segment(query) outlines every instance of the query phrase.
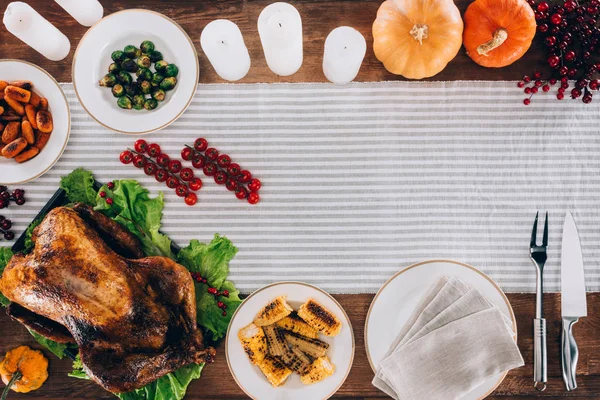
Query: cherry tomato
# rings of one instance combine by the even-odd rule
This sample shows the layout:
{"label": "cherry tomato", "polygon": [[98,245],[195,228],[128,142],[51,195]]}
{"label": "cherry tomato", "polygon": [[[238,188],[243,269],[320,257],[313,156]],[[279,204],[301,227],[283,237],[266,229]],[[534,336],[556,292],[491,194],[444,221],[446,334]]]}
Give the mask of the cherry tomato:
{"label": "cherry tomato", "polygon": [[184,200],[187,205],[192,206],[197,203],[197,195],[193,193],[190,193],[186,196],[185,196]]}
{"label": "cherry tomato", "polygon": [[250,204],[254,204],[258,203],[260,198],[258,194],[259,193],[252,192],[248,195],[247,199]]}
{"label": "cherry tomato", "polygon": [[133,153],[127,149],[120,154],[120,161],[124,164],[130,164],[133,160]]}
{"label": "cherry tomato", "polygon": [[188,195],[188,187],[184,184],[180,184],[180,185],[176,187],[175,191],[178,197],[184,197]]}
{"label": "cherry tomato", "polygon": [[198,151],[202,152],[206,150],[208,146],[208,143],[206,139],[202,138],[199,138],[195,140],[194,145],[194,149]]}
{"label": "cherry tomato", "polygon": [[244,183],[248,183],[252,178],[252,174],[247,170],[242,170],[240,173],[239,182]]}
{"label": "cherry tomato", "polygon": [[180,179],[186,182],[191,180],[194,176],[194,175],[193,171],[189,168],[183,168],[180,172]]}
{"label": "cherry tomato", "polygon": [[241,187],[239,187],[235,194],[238,199],[242,200],[246,198],[248,194],[247,190],[245,188]]}
{"label": "cherry tomato", "polygon": [[261,187],[261,183],[259,179],[253,178],[253,180],[252,178],[248,184],[248,186],[249,190],[253,192],[258,192]]}
{"label": "cherry tomato", "polygon": [[216,164],[212,163],[209,163],[203,167],[203,171],[205,175],[210,176],[214,176],[217,172],[218,169],[217,168]]}
{"label": "cherry tomato", "polygon": [[231,176],[236,176],[240,174],[241,170],[240,165],[236,163],[232,163],[228,166],[227,171]]}
{"label": "cherry tomato", "polygon": [[183,150],[182,148],[181,155],[182,159],[188,161],[190,160],[192,155],[192,151],[190,148],[186,147]]}
{"label": "cherry tomato", "polygon": [[157,157],[156,161],[158,165],[159,165],[162,167],[168,167],[170,161],[170,157],[168,155],[164,154],[159,154]]}
{"label": "cherry tomato", "polygon": [[181,171],[182,167],[182,165],[180,161],[178,160],[171,160],[168,165],[168,170],[172,173],[178,173]]}
{"label": "cherry tomato", "polygon": [[231,191],[235,191],[237,190],[239,186],[236,180],[232,178],[230,178],[227,180],[226,187],[227,189]]}
{"label": "cherry tomato", "polygon": [[148,145],[146,141],[142,139],[141,139],[134,141],[134,148],[136,152],[140,153],[144,153],[147,151]]}
{"label": "cherry tomato", "polygon": [[226,183],[227,179],[227,175],[226,173],[222,171],[218,171],[214,176],[214,180],[216,183],[221,185]]}
{"label": "cherry tomato", "polygon": [[147,150],[148,154],[152,157],[156,157],[161,153],[161,149],[159,145],[154,143],[149,145]]}
{"label": "cherry tomato", "polygon": [[197,154],[199,155],[194,155],[192,159],[192,164],[194,168],[198,168],[199,169],[203,168],[206,164],[206,158],[202,155],[201,155]]}
{"label": "cherry tomato", "polygon": [[142,168],[146,165],[146,161],[144,157],[138,154],[134,156],[133,161],[134,166],[138,168]]}
{"label": "cherry tomato", "polygon": [[217,159],[219,155],[219,153],[217,149],[213,148],[208,148],[205,152],[205,154],[208,159],[213,161]]}
{"label": "cherry tomato", "polygon": [[196,177],[194,177],[189,183],[188,185],[191,190],[196,191],[200,190],[202,188],[203,184],[202,180],[200,178]]}
{"label": "cherry tomato", "polygon": [[224,168],[231,164],[231,158],[226,154],[222,154],[218,156],[217,161],[218,165],[223,168]]}

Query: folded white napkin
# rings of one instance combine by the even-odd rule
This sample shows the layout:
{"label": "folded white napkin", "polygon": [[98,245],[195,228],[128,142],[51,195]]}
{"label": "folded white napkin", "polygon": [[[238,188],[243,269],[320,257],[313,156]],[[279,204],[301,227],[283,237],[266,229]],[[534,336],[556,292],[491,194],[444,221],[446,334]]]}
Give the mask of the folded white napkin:
{"label": "folded white napkin", "polygon": [[516,343],[513,339],[512,322],[484,297],[480,292],[457,279],[445,277],[436,282],[424,298],[391,346],[383,361],[379,365],[373,384],[396,400],[429,399],[459,399],[491,377],[524,364]]}

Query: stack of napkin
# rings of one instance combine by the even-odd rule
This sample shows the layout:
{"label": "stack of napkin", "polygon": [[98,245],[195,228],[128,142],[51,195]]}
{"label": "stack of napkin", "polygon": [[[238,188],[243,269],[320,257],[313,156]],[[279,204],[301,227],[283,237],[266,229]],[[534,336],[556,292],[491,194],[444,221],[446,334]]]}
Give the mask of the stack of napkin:
{"label": "stack of napkin", "polygon": [[444,277],[437,281],[422,301],[395,340],[378,368],[373,385],[398,400],[429,399],[459,399],[490,378],[509,370],[524,365],[523,359],[515,342],[511,320],[492,304],[476,289],[455,278]]}

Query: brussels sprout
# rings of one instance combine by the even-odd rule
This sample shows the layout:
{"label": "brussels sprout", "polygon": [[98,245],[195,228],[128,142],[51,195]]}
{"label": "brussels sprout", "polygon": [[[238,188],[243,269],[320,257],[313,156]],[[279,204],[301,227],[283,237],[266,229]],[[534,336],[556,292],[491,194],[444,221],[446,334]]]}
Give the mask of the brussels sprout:
{"label": "brussels sprout", "polygon": [[144,103],[144,108],[147,110],[151,110],[155,109],[158,105],[158,102],[154,99],[146,99]]}
{"label": "brussels sprout", "polygon": [[110,73],[108,73],[99,81],[99,85],[101,86],[108,87],[113,87],[117,82],[117,78],[114,74]]}
{"label": "brussels sprout", "polygon": [[125,88],[120,84],[115,84],[112,88],[112,92],[113,96],[118,98],[121,97],[125,95]]}
{"label": "brussels sprout", "polygon": [[133,79],[129,73],[124,71],[119,71],[116,75],[116,77],[117,81],[123,85],[126,85],[131,84]]}
{"label": "brussels sprout", "polygon": [[131,99],[127,96],[123,96],[118,99],[117,104],[120,108],[125,109],[131,109],[132,107],[132,103]]}
{"label": "brussels sprout", "polygon": [[152,83],[151,85],[150,81],[140,81],[142,82],[138,82],[140,89],[143,94],[150,94],[152,91]]}
{"label": "brussels sprout", "polygon": [[160,89],[155,89],[152,93],[152,98],[160,102],[164,101],[166,95],[164,90]]}
{"label": "brussels sprout", "polygon": [[163,73],[167,66],[169,65],[168,62],[164,61],[165,60],[160,60],[155,63],[155,70],[158,72]]}
{"label": "brussels sprout", "polygon": [[163,75],[159,73],[155,73],[152,78],[151,83],[153,87],[158,87],[164,78],[164,76]]}
{"label": "brussels sprout", "polygon": [[122,62],[125,58],[125,53],[124,55],[123,51],[118,50],[111,52],[111,57],[114,62],[118,63]]}
{"label": "brussels sprout", "polygon": [[125,86],[125,94],[126,92],[127,96],[132,97],[134,96],[142,93],[141,90],[140,86],[136,83],[132,83],[130,84]]}
{"label": "brussels sprout", "polygon": [[126,71],[131,73],[136,72],[139,68],[135,61],[129,58],[126,58],[126,59],[122,61],[121,66],[122,69]]}
{"label": "brussels sprout", "polygon": [[170,64],[165,68],[164,74],[168,77],[176,77],[178,74],[178,67],[174,64]]}
{"label": "brussels sprout", "polygon": [[140,68],[136,73],[136,74],[138,77],[138,82],[141,81],[151,81],[153,75],[150,69],[146,68]]}
{"label": "brussels sprout", "polygon": [[142,53],[149,54],[155,49],[154,43],[148,40],[146,40],[142,42],[140,48],[142,52]]}
{"label": "brussels sprout", "polygon": [[144,95],[140,94],[136,95],[132,98],[132,108],[136,110],[142,110],[144,107],[145,99]]}
{"label": "brussels sprout", "polygon": [[138,58],[141,54],[141,50],[139,49],[135,46],[131,45],[127,45],[126,47],[125,45],[124,52],[125,56],[129,58],[134,59]]}
{"label": "brussels sprout", "polygon": [[159,61],[163,60],[163,56],[161,52],[157,51],[153,51],[149,53],[150,60],[155,63]]}
{"label": "brussels sprout", "polygon": [[159,84],[160,89],[167,91],[172,90],[174,89],[177,83],[177,79],[174,77],[167,77],[161,81],[160,86]]}
{"label": "brussels sprout", "polygon": [[116,63],[111,63],[108,68],[108,72],[111,73],[115,73],[119,71],[120,70],[120,66]]}
{"label": "brussels sprout", "polygon": [[149,56],[144,54],[142,54],[137,60],[137,65],[141,68],[148,68],[150,67],[152,63]]}

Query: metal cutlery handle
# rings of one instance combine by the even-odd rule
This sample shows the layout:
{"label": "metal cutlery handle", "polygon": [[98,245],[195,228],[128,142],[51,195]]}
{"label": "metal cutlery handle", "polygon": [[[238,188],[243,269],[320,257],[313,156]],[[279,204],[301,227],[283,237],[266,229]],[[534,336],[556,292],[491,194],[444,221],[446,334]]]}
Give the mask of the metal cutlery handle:
{"label": "metal cutlery handle", "polygon": [[537,390],[542,391],[546,390],[547,374],[547,365],[546,342],[546,320],[543,318],[535,318],[534,323],[534,386]]}
{"label": "metal cutlery handle", "polygon": [[572,332],[572,328],[579,318],[575,317],[563,317],[562,320],[562,368],[563,378],[567,390],[570,391],[577,388],[576,377],[576,368],[578,360],[578,348]]}

